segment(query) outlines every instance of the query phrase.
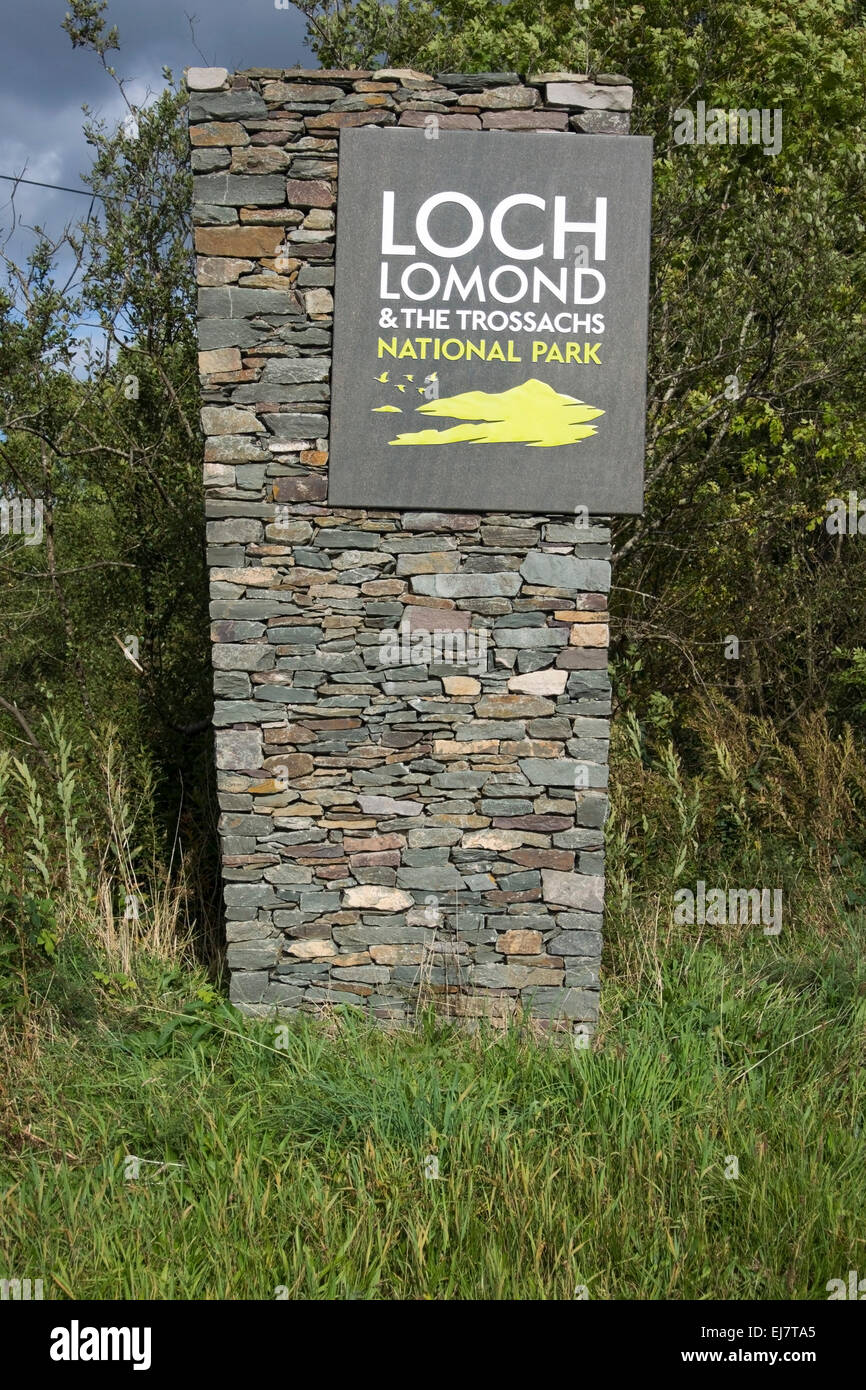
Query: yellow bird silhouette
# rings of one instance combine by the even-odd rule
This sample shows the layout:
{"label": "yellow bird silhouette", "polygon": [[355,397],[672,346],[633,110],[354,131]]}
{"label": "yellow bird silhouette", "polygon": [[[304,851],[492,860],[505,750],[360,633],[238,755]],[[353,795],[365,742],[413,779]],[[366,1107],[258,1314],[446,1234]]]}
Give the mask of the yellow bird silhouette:
{"label": "yellow bird silhouette", "polygon": [[414,381],[414,375],[412,374],[403,374],[405,375],[405,379],[409,381]]}
{"label": "yellow bird silhouette", "polygon": [[385,383],[388,381],[389,375],[388,371],[386,369],[379,377],[375,378],[376,382]]}
{"label": "yellow bird silhouette", "polygon": [[397,387],[398,391],[405,392],[406,388],[405,386],[401,384],[397,384]]}

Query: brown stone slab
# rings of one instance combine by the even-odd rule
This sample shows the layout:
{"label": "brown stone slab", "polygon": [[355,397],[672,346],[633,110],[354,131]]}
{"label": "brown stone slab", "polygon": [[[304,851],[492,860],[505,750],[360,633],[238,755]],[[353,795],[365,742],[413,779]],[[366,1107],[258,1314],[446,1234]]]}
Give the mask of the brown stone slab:
{"label": "brown stone slab", "polygon": [[302,207],[330,208],[334,204],[335,198],[332,186],[326,181],[314,179],[288,179],[286,186],[288,202],[292,205]]}
{"label": "brown stone slab", "polygon": [[327,480],[320,475],[307,474],[302,476],[277,478],[274,483],[273,488],[274,500],[278,502],[299,501],[321,501],[327,497]]}
{"label": "brown stone slab", "polygon": [[249,134],[240,122],[208,122],[198,125],[192,125],[189,129],[190,142],[193,147],[245,146],[251,143]]}
{"label": "brown stone slab", "polygon": [[566,112],[523,111],[515,110],[485,112],[482,117],[482,127],[491,130],[543,130],[566,131],[568,119]]}
{"label": "brown stone slab", "polygon": [[531,815],[495,818],[492,823],[495,828],[520,829],[541,832],[551,832],[562,831],[572,828],[574,823],[573,817],[548,814]]}
{"label": "brown stone slab", "polygon": [[583,647],[572,647],[562,651],[557,655],[556,662],[557,667],[561,669],[582,670],[591,670],[606,669],[608,664],[608,654],[605,648],[594,649]]}
{"label": "brown stone slab", "polygon": [[530,868],[544,868],[560,870],[570,872],[574,870],[574,852],[561,850],[519,849],[505,853],[505,858]]}
{"label": "brown stone slab", "polygon": [[373,70],[357,69],[310,69],[296,68],[281,71],[280,76],[282,80],[289,81],[301,80],[325,83],[331,81],[342,80],[354,82],[355,80],[370,79],[373,75]]}
{"label": "brown stone slab", "polygon": [[433,631],[440,630],[468,630],[471,624],[471,617],[469,613],[455,610],[411,605],[407,609],[410,631],[425,630]]}
{"label": "brown stone slab", "polygon": [[[435,113],[436,125],[444,130],[453,129],[481,129],[481,121],[478,116],[465,112],[459,113]],[[403,126],[427,128],[431,113],[420,110],[407,110],[402,112],[398,124]]]}
{"label": "brown stone slab", "polygon": [[210,256],[245,257],[273,257],[284,238],[280,229],[261,226],[231,226],[219,227],[195,228],[195,248],[200,254]]}
{"label": "brown stone slab", "polygon": [[359,112],[332,112],[306,118],[307,128],[312,131],[316,130],[347,127],[354,127],[373,124],[394,124],[396,119],[392,112],[375,110]]}

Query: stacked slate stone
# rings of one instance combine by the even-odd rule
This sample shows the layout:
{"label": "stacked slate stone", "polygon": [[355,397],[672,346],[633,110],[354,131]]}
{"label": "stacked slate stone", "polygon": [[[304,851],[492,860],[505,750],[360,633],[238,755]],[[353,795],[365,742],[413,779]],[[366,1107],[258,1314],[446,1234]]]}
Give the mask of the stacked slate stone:
{"label": "stacked slate stone", "polygon": [[[218,775],[231,1000],[256,1016],[342,1004],[362,1005],[383,1022],[398,1023],[430,1003],[441,1016],[502,1022],[521,1012],[546,1029],[591,1031],[598,1012],[610,695],[607,672],[609,529],[561,515],[447,514],[332,508],[327,505],[329,378],[340,128],[353,125],[420,126],[434,113],[441,131],[472,129],[627,134],[632,91],[625,78],[609,75],[424,74],[406,70],[350,71],[191,69],[188,74],[199,300],[199,335]],[[403,644],[446,632],[485,634],[485,670],[430,659],[424,665],[382,664],[382,633],[403,630]]]}

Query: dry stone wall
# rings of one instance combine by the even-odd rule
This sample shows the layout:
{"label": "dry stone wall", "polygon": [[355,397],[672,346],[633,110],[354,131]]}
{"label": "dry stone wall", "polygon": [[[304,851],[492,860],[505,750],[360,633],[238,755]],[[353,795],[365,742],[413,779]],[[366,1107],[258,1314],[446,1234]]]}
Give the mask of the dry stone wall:
{"label": "dry stone wall", "polygon": [[402,70],[356,71],[191,69],[188,74],[198,283],[205,501],[211,595],[217,765],[231,1000],[252,1015],[353,1003],[383,1021],[401,1022],[430,1002],[442,1016],[503,1021],[523,1010],[548,1028],[589,1033],[597,1017],[604,889],[604,847],[610,700],[607,666],[610,535],[603,519],[550,515],[485,514],[419,513],[329,507],[327,500],[329,383],[340,129],[350,125],[420,126],[444,141],[453,130],[539,131],[539,158],[556,158],[549,132],[628,134],[631,87],[616,75],[423,74]]}

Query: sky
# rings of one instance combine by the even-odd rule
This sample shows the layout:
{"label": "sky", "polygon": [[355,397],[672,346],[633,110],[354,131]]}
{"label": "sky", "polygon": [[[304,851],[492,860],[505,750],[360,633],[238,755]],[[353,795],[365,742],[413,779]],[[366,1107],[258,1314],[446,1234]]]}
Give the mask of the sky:
{"label": "sky", "polygon": [[[81,132],[84,103],[111,125],[126,114],[119,93],[94,52],[74,47],[61,26],[68,6],[61,0],[27,0],[13,6],[6,0],[0,75],[0,175],[22,175],[37,181],[79,187],[91,157]],[[271,0],[152,0],[109,0],[105,15],[108,26],[118,26],[121,51],[107,58],[128,82],[127,93],[134,103],[163,86],[162,68],[167,65],[178,76],[190,65],[223,66],[231,71],[254,66],[287,67],[316,64],[304,43],[305,22],[298,11],[277,9]],[[20,185],[15,194],[15,210],[25,223],[42,225],[50,235],[58,235],[66,224],[87,214],[88,198]],[[10,183],[0,179],[0,242],[10,229]],[[18,232],[7,249],[19,258],[28,241],[25,233]]]}

